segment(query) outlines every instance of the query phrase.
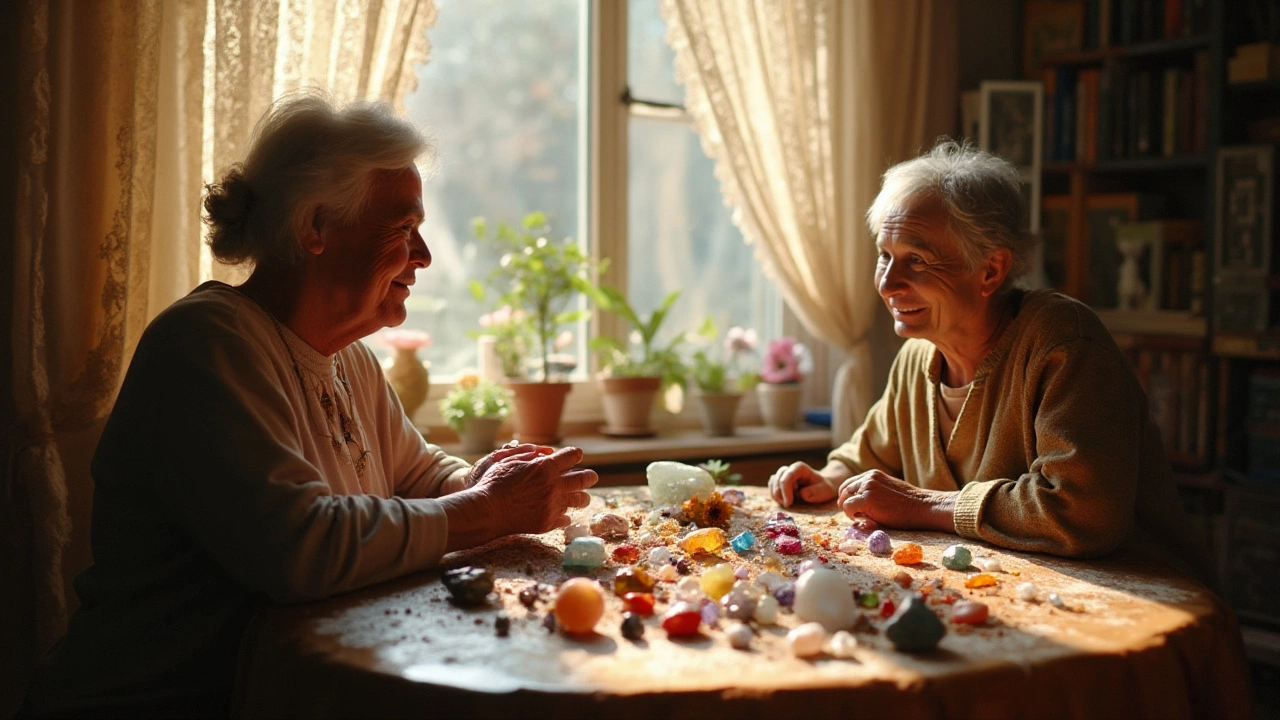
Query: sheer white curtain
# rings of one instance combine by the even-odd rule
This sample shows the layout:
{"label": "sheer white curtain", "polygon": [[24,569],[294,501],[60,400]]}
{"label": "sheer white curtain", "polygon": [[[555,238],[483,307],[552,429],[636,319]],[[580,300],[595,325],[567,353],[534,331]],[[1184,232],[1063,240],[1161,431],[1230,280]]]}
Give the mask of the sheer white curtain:
{"label": "sheer white curtain", "polygon": [[874,244],[862,216],[878,191],[880,174],[893,162],[910,157],[952,126],[948,116],[955,108],[955,65],[954,10],[941,0],[662,0],[662,9],[687,103],[736,222],[789,306],[809,332],[844,352],[832,393],[834,443],[847,440],[875,399],[869,333],[880,303],[873,286]]}
{"label": "sheer white curtain", "polygon": [[17,145],[17,207],[11,252],[13,269],[11,386],[15,412],[2,429],[8,457],[0,522],[0,716],[11,715],[33,662],[65,628],[68,596],[64,580],[88,563],[89,460],[139,336],[152,317],[211,273],[210,263],[201,261],[201,185],[243,155],[254,122],[276,95],[305,85],[325,88],[338,100],[365,98],[396,102],[415,82],[414,65],[426,60],[426,30],[436,19],[433,0],[23,0],[18,56],[19,114]]}

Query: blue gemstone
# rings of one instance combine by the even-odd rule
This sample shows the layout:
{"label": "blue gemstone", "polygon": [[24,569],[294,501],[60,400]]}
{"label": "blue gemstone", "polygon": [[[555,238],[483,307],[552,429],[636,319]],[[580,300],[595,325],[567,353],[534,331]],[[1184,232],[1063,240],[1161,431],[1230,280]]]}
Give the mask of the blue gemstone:
{"label": "blue gemstone", "polygon": [[745,552],[754,546],[756,542],[755,536],[749,531],[745,531],[731,539],[730,543],[732,547],[736,552],[741,553]]}

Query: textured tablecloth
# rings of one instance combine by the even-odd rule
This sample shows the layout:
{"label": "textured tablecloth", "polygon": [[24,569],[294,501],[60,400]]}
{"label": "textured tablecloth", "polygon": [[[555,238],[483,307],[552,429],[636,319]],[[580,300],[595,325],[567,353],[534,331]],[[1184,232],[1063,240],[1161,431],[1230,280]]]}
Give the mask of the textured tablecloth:
{"label": "textured tablecloth", "polygon": [[[943,569],[942,550],[960,539],[939,533],[890,532],[895,544],[912,540],[924,546],[925,563],[905,568],[861,549],[852,554],[822,548],[819,537],[838,547],[850,522],[833,506],[789,510],[804,534],[804,555],[786,558],[793,577],[798,562],[821,555],[859,590],[902,596],[892,577],[904,569],[913,579],[913,591],[935,577],[960,595],[987,603],[992,618],[976,628],[950,623],[951,604],[931,605],[949,629],[936,651],[917,656],[896,652],[882,631],[885,621],[868,609],[854,657],[795,658],[786,650],[785,633],[800,622],[789,612],[781,612],[777,625],[761,627],[750,651],[733,650],[723,634],[724,620],[690,640],[667,639],[657,616],[647,619],[644,640],[628,641],[620,634],[621,601],[609,594],[606,613],[593,636],[575,637],[543,629],[548,600],[526,609],[516,595],[534,581],[551,584],[563,581],[561,533],[513,537],[446,558],[445,567],[482,564],[495,570],[499,602],[480,609],[456,608],[433,571],[319,603],[263,609],[245,640],[237,692],[238,712],[251,717],[546,717],[663,718],[824,716],[930,718],[952,717],[1123,718],[1249,717],[1251,709],[1242,645],[1233,617],[1216,596],[1197,583],[1130,553],[1093,561],[1075,561],[964,544],[1003,563],[995,588],[963,589],[968,573]],[[650,509],[646,488],[598,490],[591,511],[609,510],[638,518]],[[763,526],[765,514],[777,510],[761,488],[746,488],[747,502],[735,512],[730,534]],[[1043,597],[1058,592],[1069,609],[1017,599],[1015,586],[1030,580]],[[758,549],[740,556],[726,547],[719,556],[759,571],[763,559]],[[501,608],[511,619],[510,637],[497,637],[493,622]],[[609,587],[618,565],[611,562],[592,575]]]}

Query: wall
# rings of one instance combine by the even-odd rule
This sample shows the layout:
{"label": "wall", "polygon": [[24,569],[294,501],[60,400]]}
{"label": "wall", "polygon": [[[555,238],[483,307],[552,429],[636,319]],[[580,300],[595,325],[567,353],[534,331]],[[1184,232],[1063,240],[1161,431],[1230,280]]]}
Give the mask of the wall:
{"label": "wall", "polygon": [[1021,0],[965,0],[958,21],[958,84],[961,91],[976,89],[982,79],[1020,79],[1021,46]]}

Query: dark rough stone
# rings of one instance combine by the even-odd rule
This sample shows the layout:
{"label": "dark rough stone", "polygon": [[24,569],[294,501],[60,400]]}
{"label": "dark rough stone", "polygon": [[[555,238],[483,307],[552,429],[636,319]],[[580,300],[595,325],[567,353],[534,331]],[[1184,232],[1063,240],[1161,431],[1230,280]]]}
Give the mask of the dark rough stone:
{"label": "dark rough stone", "polygon": [[623,616],[623,620],[621,624],[621,633],[624,638],[635,641],[643,638],[644,632],[644,625],[640,616],[634,613],[627,612]]}
{"label": "dark rough stone", "polygon": [[444,585],[451,595],[451,599],[456,605],[464,607],[476,607],[486,603],[488,594],[493,591],[494,583],[492,572],[486,568],[466,566],[445,572],[442,579]]}

